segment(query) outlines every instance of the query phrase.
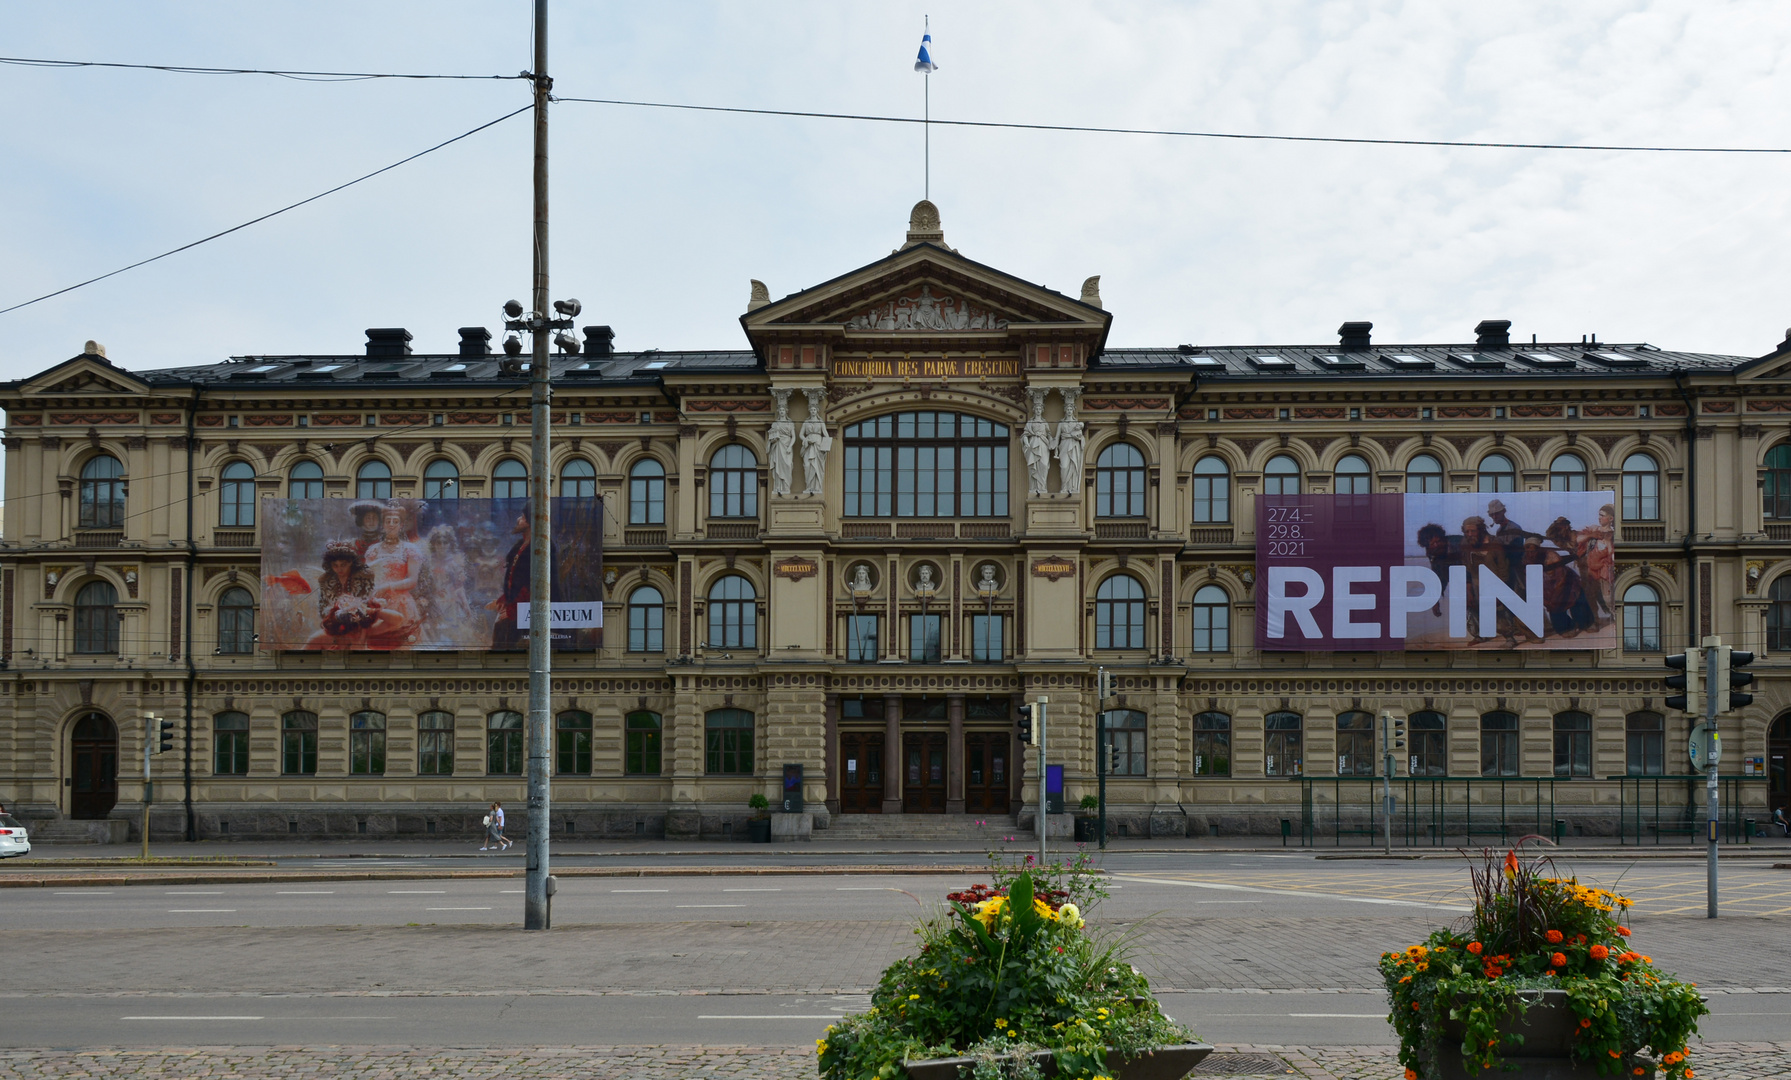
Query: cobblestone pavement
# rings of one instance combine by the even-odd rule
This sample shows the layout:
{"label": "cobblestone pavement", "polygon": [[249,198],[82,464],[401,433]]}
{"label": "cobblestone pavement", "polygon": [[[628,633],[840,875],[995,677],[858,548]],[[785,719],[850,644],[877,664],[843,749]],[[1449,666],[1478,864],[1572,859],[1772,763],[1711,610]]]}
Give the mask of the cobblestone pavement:
{"label": "cobblestone pavement", "polygon": [[[867,992],[886,965],[912,948],[911,922],[659,923],[557,928],[551,936],[526,936],[500,925],[356,928],[218,928],[110,930],[102,934],[70,930],[13,930],[6,935],[7,962],[0,994],[163,992],[212,993],[807,993]],[[1421,940],[1428,923],[1447,919],[1345,915],[1314,919],[1254,917],[1202,918],[1164,915],[1132,924],[1134,960],[1160,991],[1372,988],[1380,952]],[[1785,962],[1783,926],[1767,918],[1636,918],[1636,941],[1664,968],[1708,988],[1785,988],[1791,981]]]}
{"label": "cobblestone pavement", "polygon": [[[808,1080],[816,1075],[810,1048],[656,1046],[537,1048],[522,1050],[451,1050],[402,1047],[275,1046],[263,1047],[57,1050],[39,1049],[0,1051],[0,1080],[286,1080],[607,1080],[719,1080],[739,1077],[757,1080]],[[1310,1080],[1397,1080],[1402,1074],[1391,1048],[1327,1048],[1294,1046],[1220,1045],[1211,1063],[1225,1071],[1200,1069],[1192,1075]],[[1780,1080],[1791,1075],[1791,1042],[1699,1044],[1692,1058],[1699,1080]],[[1225,1066],[1251,1066],[1250,1058],[1281,1068],[1238,1073]]]}

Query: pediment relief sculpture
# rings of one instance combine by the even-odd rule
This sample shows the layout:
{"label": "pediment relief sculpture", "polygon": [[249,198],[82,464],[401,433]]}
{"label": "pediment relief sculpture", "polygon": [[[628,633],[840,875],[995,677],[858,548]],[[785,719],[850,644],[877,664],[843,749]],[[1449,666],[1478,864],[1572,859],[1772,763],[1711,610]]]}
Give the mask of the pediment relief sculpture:
{"label": "pediment relief sculpture", "polygon": [[1001,330],[1009,325],[1009,321],[983,306],[962,297],[945,294],[935,295],[930,285],[923,285],[917,290],[887,299],[847,319],[845,325],[848,330],[875,331],[934,331]]}

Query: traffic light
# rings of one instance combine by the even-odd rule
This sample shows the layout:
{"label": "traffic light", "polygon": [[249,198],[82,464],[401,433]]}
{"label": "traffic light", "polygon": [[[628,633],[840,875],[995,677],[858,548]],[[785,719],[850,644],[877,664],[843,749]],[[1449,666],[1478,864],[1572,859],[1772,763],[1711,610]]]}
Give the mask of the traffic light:
{"label": "traffic light", "polygon": [[1035,706],[1031,704],[1024,704],[1018,707],[1018,718],[1017,722],[1020,742],[1029,744],[1033,743]]}
{"label": "traffic light", "polygon": [[1118,775],[1118,756],[1116,743],[1109,741],[1105,748],[1106,766],[1106,772],[1110,775]]}
{"label": "traffic light", "polygon": [[1708,677],[1709,692],[1716,695],[1715,710],[1719,715],[1752,704],[1752,693],[1735,692],[1733,688],[1748,686],[1754,682],[1755,676],[1750,672],[1739,670],[1755,661],[1755,653],[1718,645],[1713,649],[1711,669]]}
{"label": "traffic light", "polygon": [[1392,732],[1392,746],[1394,750],[1403,750],[1406,745],[1406,720],[1402,717],[1394,716]]}
{"label": "traffic light", "polygon": [[156,753],[162,753],[174,749],[174,738],[175,722],[170,720],[162,720],[159,724],[159,742]]}
{"label": "traffic light", "polygon": [[1665,665],[1680,672],[1666,676],[1665,683],[1669,689],[1679,691],[1664,698],[1666,707],[1683,711],[1693,715],[1702,715],[1700,698],[1699,653],[1696,649],[1674,654],[1665,657]]}
{"label": "traffic light", "polygon": [[1102,669],[1097,669],[1097,705],[1104,702],[1114,695],[1114,677],[1112,673]]}

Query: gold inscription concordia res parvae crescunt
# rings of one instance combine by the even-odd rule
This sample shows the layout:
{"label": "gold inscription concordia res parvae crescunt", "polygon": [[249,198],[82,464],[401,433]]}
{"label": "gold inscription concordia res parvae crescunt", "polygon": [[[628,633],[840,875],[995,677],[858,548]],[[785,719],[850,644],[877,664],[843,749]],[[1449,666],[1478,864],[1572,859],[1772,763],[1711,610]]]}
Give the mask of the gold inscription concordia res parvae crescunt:
{"label": "gold inscription concordia res parvae crescunt", "polygon": [[901,358],[835,359],[832,372],[836,377],[881,378],[929,378],[1020,377],[1020,362],[1015,358],[995,359],[973,358],[936,358]]}

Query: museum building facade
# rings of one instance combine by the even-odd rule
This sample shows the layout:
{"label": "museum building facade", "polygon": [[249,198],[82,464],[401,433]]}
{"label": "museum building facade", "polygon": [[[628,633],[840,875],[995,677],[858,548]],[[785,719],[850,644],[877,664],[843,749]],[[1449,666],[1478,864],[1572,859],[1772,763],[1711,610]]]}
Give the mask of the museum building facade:
{"label": "museum building facade", "polygon": [[[585,327],[582,352],[553,357],[553,494],[603,502],[603,644],[554,656],[554,835],[580,837],[741,835],[753,793],[781,800],[786,766],[802,766],[803,830],[858,814],[948,814],[1029,822],[1039,801],[1036,760],[1017,738],[1017,707],[1048,696],[1049,750],[1072,810],[1106,759],[1110,830],[1137,837],[1276,830],[1283,818],[1331,829],[1365,824],[1322,804],[1362,799],[1381,764],[1375,717],[1388,710],[1408,724],[1396,775],[1459,785],[1460,800],[1539,801],[1570,830],[1608,833],[1641,795],[1684,808],[1686,759],[1687,718],[1663,705],[1663,656],[1707,634],[1758,652],[1756,702],[1724,721],[1724,768],[1754,818],[1785,805],[1791,678],[1791,340],[1756,358],[1675,352],[1644,344],[1512,342],[1509,323],[1483,320],[1462,344],[1378,345],[1365,321],[1318,345],[1107,348],[1111,318],[1092,276],[1074,298],[970,260],[946,244],[935,208],[922,202],[892,255],[777,301],[753,281],[741,351],[616,353],[608,326]],[[155,756],[155,836],[212,838],[469,832],[488,803],[522,804],[527,666],[520,652],[261,648],[263,498],[508,499],[528,490],[527,371],[470,326],[454,354],[413,354],[406,330],[368,330],[364,353],[250,357],[162,371],[130,371],[97,347],[1,389],[7,497],[0,567],[0,804],[29,819],[135,819],[147,715],[176,722],[176,750]],[[1617,627],[1615,648],[1357,652],[1258,649],[1256,499],[1263,494],[1612,491],[1616,584],[1592,617]],[[1116,697],[1096,704],[1095,672],[1114,672]]]}

